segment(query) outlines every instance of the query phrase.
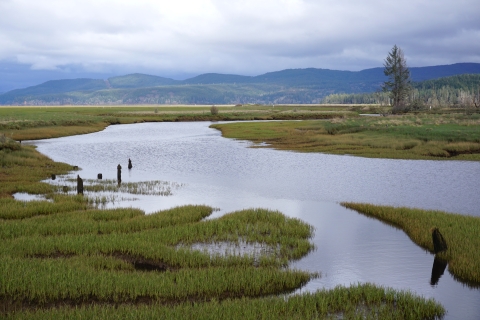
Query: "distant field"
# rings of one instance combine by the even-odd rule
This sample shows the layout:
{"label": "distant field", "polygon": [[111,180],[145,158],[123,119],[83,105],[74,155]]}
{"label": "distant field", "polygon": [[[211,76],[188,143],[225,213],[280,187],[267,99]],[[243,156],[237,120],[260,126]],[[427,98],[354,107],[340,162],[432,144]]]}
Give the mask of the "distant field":
{"label": "distant field", "polygon": [[365,110],[365,112],[376,112],[383,109],[373,106],[365,106],[303,105],[262,106],[258,105],[232,106],[217,106],[219,110],[218,114],[211,114],[210,110],[211,106],[181,105],[170,106],[158,105],[109,105],[107,106],[84,106],[12,107],[0,107],[0,132],[15,140],[39,139],[81,134],[99,131],[110,125],[146,122],[181,121],[229,121],[252,120],[292,120],[315,119],[328,119],[337,117],[358,116],[358,110]]}

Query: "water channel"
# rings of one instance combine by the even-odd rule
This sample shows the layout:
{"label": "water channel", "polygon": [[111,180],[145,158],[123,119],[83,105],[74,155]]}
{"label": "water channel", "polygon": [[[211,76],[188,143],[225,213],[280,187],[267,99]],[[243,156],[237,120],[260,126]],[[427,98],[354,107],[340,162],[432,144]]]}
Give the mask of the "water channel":
{"label": "water channel", "polygon": [[[480,319],[480,288],[473,288],[456,281],[446,269],[436,285],[430,285],[434,256],[415,245],[402,231],[342,207],[337,202],[350,201],[441,210],[480,216],[480,163],[463,161],[435,161],[371,159],[356,157],[282,151],[265,148],[250,148],[252,143],[223,138],[218,130],[209,128],[210,122],[189,123],[151,123],[111,126],[101,132],[78,136],[36,141],[32,141],[40,152],[55,160],[79,166],[82,170],[77,172],[82,178],[93,179],[101,172],[104,179],[115,179],[117,165],[121,164],[123,168],[122,180],[128,182],[159,180],[175,182],[183,185],[170,196],[136,196],[136,200],[123,201],[115,205],[138,207],[149,213],[185,204],[205,204],[219,209],[211,218],[240,209],[261,207],[280,211],[288,216],[300,218],[314,226],[316,250],[300,260],[292,263],[290,267],[319,272],[323,275],[297,291],[313,291],[317,289],[368,282],[413,292],[426,297],[432,297],[444,305],[448,312],[446,319]],[[129,157],[133,163],[133,170],[126,170]]]}

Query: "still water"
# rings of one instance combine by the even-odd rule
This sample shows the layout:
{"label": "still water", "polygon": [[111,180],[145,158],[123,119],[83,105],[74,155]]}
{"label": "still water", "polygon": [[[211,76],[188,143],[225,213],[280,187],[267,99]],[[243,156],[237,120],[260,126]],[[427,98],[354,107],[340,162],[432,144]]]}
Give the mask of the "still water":
{"label": "still water", "polygon": [[[350,201],[441,210],[480,216],[480,163],[459,161],[426,161],[371,159],[357,157],[280,151],[264,148],[251,148],[251,143],[223,138],[218,130],[209,128],[210,122],[190,123],[153,123],[111,126],[101,132],[91,134],[32,142],[40,152],[55,160],[79,166],[81,178],[94,179],[102,172],[104,179],[116,179],[117,165],[121,164],[123,168],[122,180],[126,182],[157,180],[176,182],[183,185],[170,196],[137,196],[138,200],[125,202],[120,205],[140,208],[149,213],[185,204],[204,204],[221,209],[213,214],[212,219],[225,213],[246,208],[259,207],[278,210],[289,216],[302,219],[315,227],[314,241],[316,250],[302,259],[292,263],[292,267],[321,273],[321,278],[312,281],[298,291],[302,292],[342,285],[369,282],[398,289],[409,290],[426,297],[433,297],[448,309],[447,319],[480,319],[480,288],[471,288],[454,280],[447,269],[436,285],[430,284],[434,256],[413,244],[403,232],[340,206],[339,201]],[[128,158],[133,161],[133,170],[127,170]]]}

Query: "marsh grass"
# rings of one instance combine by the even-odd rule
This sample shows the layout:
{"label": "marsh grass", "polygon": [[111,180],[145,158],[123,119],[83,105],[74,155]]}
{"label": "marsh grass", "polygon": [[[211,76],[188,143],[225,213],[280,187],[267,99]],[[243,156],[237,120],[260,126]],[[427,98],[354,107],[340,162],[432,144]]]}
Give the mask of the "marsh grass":
{"label": "marsh grass", "polygon": [[48,158],[38,153],[33,146],[29,146],[21,145],[17,142],[10,142],[16,145],[16,151],[9,148],[2,148],[0,151],[0,198],[11,197],[14,193],[21,192],[36,194],[54,193],[55,187],[47,183],[38,182],[54,174],[66,174],[71,168],[71,166],[63,163],[53,162]]}
{"label": "marsh grass", "polygon": [[455,278],[469,285],[477,287],[480,286],[480,246],[480,237],[478,236],[480,228],[480,218],[478,217],[453,214],[439,211],[425,210],[401,207],[378,206],[376,205],[345,202],[341,204],[346,207],[357,211],[367,216],[375,218],[393,225],[401,229],[418,245],[432,253],[434,252],[432,237],[432,228],[438,228],[445,239],[448,246],[447,250],[436,255],[441,258],[448,261],[448,269]]}
{"label": "marsh grass", "polygon": [[[90,133],[100,131],[109,125],[148,122],[179,121],[210,121],[255,120],[277,120],[326,119],[357,114],[345,106],[278,106],[274,108],[259,105],[235,107],[231,106],[222,106],[216,107],[221,113],[212,114],[209,106],[156,106],[152,113],[152,105],[147,106],[143,105],[125,106],[106,106],[84,107],[73,106],[67,107],[0,107],[0,132],[15,140],[32,140]],[[292,109],[296,109],[299,111],[294,113]]]}
{"label": "marsh grass", "polygon": [[263,143],[267,146],[282,150],[290,150],[306,152],[321,152],[335,154],[346,154],[366,157],[379,158],[405,159],[480,160],[480,121],[479,117],[460,115],[413,115],[381,117],[340,118],[320,121],[253,123],[216,124],[211,127],[221,130],[224,137],[251,141],[257,144]]}
{"label": "marsh grass", "polygon": [[[279,213],[256,209],[242,211],[230,214],[225,218],[201,221],[213,211],[210,207],[187,206],[156,213],[148,216],[133,210],[89,210],[67,214],[61,213],[2,223],[1,235],[3,239],[1,248],[2,292],[3,299],[41,306],[66,300],[81,304],[90,301],[109,303],[132,303],[143,299],[165,303],[176,301],[222,299],[229,297],[261,296],[294,290],[316,275],[300,271],[278,268],[286,265],[289,259],[307,254],[312,247],[308,240],[311,236],[311,227],[294,219],[287,218]],[[214,256],[188,249],[178,249],[179,244],[188,244],[214,240],[221,241],[233,241],[238,238],[276,244],[281,248],[273,258],[263,255],[257,259],[246,254],[238,256]],[[142,273],[125,266],[125,260],[139,262],[167,270],[162,273]],[[266,222],[268,214],[273,216],[273,223]],[[106,262],[102,264],[99,259],[106,256]]]}
{"label": "marsh grass", "polygon": [[[146,215],[143,211],[131,208],[107,210],[95,209],[86,196],[56,193],[56,186],[41,181],[51,176],[65,174],[73,168],[69,165],[56,163],[36,152],[35,148],[7,141],[14,146],[0,149],[0,289],[1,317],[10,319],[139,318],[259,318],[339,317],[348,318],[369,317],[431,319],[443,315],[446,311],[435,302],[411,294],[377,287],[367,284],[284,298],[276,295],[292,292],[319,275],[287,268],[289,262],[302,257],[315,249],[310,241],[314,228],[299,220],[286,217],[279,212],[262,209],[248,209],[228,214],[216,219],[206,219],[214,209],[206,206],[183,206]],[[190,249],[200,242],[206,245],[228,243],[236,246],[253,245],[271,249],[253,255],[248,252],[220,255]],[[18,191],[45,195],[49,201],[17,201],[10,197]]]}
{"label": "marsh grass", "polygon": [[[117,180],[109,179],[102,180],[88,179],[83,179],[84,185],[84,191],[87,193],[122,193],[138,195],[145,195],[168,196],[172,195],[172,190],[176,190],[183,186],[183,184],[174,182],[156,180],[139,182],[122,182],[119,184]],[[58,180],[52,181],[52,183],[58,185],[58,192],[62,191],[65,184],[71,190],[75,190],[77,181],[76,178],[65,178],[59,177]]]}
{"label": "marsh grass", "polygon": [[130,319],[274,319],[418,319],[439,319],[446,311],[432,300],[416,297],[409,292],[399,291],[375,286],[371,284],[359,285],[347,287],[340,286],[330,290],[320,290],[314,293],[307,293],[286,298],[280,297],[228,299],[224,300],[212,299],[208,302],[185,303],[171,306],[155,303],[149,305],[141,304],[134,306],[122,304],[115,306],[102,305],[84,306],[73,309],[66,307],[62,307],[46,310],[29,311],[10,315],[7,319]]}

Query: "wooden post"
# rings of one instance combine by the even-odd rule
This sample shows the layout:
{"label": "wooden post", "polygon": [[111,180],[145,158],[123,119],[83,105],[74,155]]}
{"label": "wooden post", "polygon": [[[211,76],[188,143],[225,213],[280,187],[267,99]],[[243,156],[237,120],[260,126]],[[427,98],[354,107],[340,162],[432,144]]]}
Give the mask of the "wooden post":
{"label": "wooden post", "polygon": [[77,176],[77,194],[82,194],[83,196],[83,180],[78,174]]}
{"label": "wooden post", "polygon": [[436,255],[439,252],[446,250],[448,247],[446,242],[439,230],[438,228],[433,228],[432,231],[432,238],[434,246],[434,251]]}
{"label": "wooden post", "polygon": [[133,167],[132,164],[131,160],[129,157],[128,164],[128,169],[131,169]]}
{"label": "wooden post", "polygon": [[55,180],[56,179],[56,175],[54,174],[52,174],[51,177],[52,180]]}
{"label": "wooden post", "polygon": [[97,179],[100,179],[101,181],[102,177],[102,173],[98,173],[97,175]]}
{"label": "wooden post", "polygon": [[122,168],[120,164],[118,164],[117,169],[117,178],[118,182],[121,182],[121,170]]}

